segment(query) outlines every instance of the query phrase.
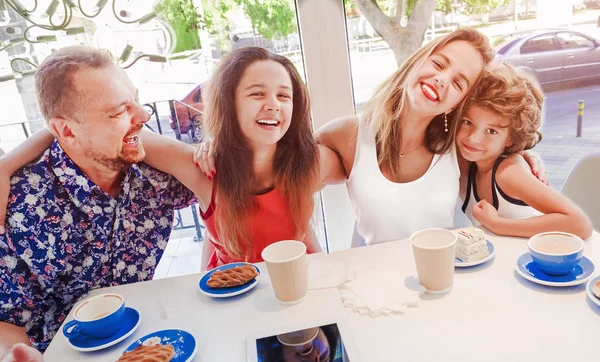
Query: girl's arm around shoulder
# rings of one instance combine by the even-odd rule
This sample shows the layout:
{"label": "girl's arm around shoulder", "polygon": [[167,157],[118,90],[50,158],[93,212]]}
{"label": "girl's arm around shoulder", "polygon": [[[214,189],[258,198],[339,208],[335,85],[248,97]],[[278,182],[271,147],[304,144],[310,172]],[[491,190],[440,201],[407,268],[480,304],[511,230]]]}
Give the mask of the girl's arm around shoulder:
{"label": "girl's arm around shoulder", "polygon": [[213,182],[206,177],[195,165],[193,160],[194,152],[194,148],[182,142],[155,133],[145,129],[141,134],[143,145],[146,152],[146,156],[144,162],[153,167],[174,176],[184,185],[196,194],[202,207],[205,208],[209,205],[212,193]]}
{"label": "girl's arm around shoulder", "polygon": [[585,213],[569,199],[558,191],[540,182],[531,172],[530,167],[523,157],[517,154],[511,154],[499,165],[496,175],[497,184],[508,196],[523,201],[545,215],[533,217],[528,219],[506,220],[509,225],[505,230],[505,234],[527,237],[546,231],[560,231],[569,232],[587,239],[592,233],[592,226],[591,222]]}
{"label": "girl's arm around shoulder", "polygon": [[0,167],[1,171],[11,175],[24,166],[40,157],[47,149],[51,147],[55,139],[54,135],[47,128],[43,128],[24,141],[10,152],[0,157]]}
{"label": "girl's arm around shoulder", "polygon": [[304,239],[304,244],[306,245],[307,249],[307,253],[310,254],[322,252],[322,249],[320,245],[317,237],[311,225],[309,225],[306,232]]}
{"label": "girl's arm around shoulder", "polygon": [[46,127],[34,134],[14,149],[8,153],[0,156],[0,234],[4,234],[4,228],[10,190],[10,181],[12,174],[29,163],[37,159],[44,151],[50,147],[54,141],[54,136]]}
{"label": "girl's arm around shoulder", "polygon": [[331,149],[322,145],[318,145],[319,152],[320,182],[321,188],[326,185],[343,183],[346,178],[346,174],[342,164],[342,161],[338,155]]}
{"label": "girl's arm around shoulder", "polygon": [[358,131],[358,117],[354,116],[349,117],[342,117],[332,120],[324,125],[315,132],[315,136],[318,143],[328,148],[336,154],[342,162],[346,179],[351,171],[354,160]]}

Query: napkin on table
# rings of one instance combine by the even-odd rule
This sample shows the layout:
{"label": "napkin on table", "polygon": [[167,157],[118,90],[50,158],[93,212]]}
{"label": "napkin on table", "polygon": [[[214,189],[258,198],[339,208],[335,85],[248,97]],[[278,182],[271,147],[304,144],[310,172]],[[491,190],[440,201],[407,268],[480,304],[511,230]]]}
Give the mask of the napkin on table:
{"label": "napkin on table", "polygon": [[406,308],[418,306],[419,300],[419,296],[425,292],[425,288],[418,283],[417,279],[413,277],[406,279],[398,276],[398,272],[394,270],[379,270],[362,272],[354,271],[347,282],[340,287],[340,293],[344,306],[351,309],[359,314],[368,315],[375,317],[383,315],[392,315],[404,312]]}

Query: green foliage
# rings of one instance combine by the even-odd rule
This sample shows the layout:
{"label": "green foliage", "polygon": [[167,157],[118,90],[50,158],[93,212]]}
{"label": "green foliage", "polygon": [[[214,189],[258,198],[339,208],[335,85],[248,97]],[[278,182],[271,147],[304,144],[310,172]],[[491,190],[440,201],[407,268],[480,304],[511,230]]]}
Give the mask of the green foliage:
{"label": "green foliage", "polygon": [[226,14],[236,5],[233,0],[222,0],[218,1],[202,0],[204,16],[199,20],[210,34],[215,35],[224,30],[229,30],[229,21]]}
{"label": "green foliage", "polygon": [[196,8],[193,4],[192,0],[163,0],[154,9],[156,13],[160,14],[169,24],[174,29],[176,38],[176,45],[175,52],[180,52],[200,48],[200,39],[197,31],[199,24],[199,16]]}
{"label": "green foliage", "polygon": [[233,0],[222,0],[218,1],[206,0],[202,0],[203,11],[204,15],[200,20],[202,25],[215,41],[215,46],[219,49],[223,51],[229,50],[230,44],[229,35],[231,26],[230,21],[227,17],[228,12],[237,6]]}
{"label": "green foliage", "polygon": [[[174,29],[177,37],[177,43],[176,52],[200,48],[200,40],[196,30],[202,25],[216,39],[218,48],[226,49],[231,25],[226,13],[235,8],[241,8],[251,20],[253,29],[267,39],[282,38],[298,31],[296,20],[296,9],[294,0],[202,0],[204,16],[199,15],[191,0],[164,0],[156,6],[155,11],[164,17]],[[437,10],[447,13],[456,12],[468,15],[478,13],[486,13],[500,6],[505,5],[512,0],[437,0]],[[398,0],[375,0],[383,12],[389,16],[394,16]],[[418,0],[406,0],[404,10],[407,17],[411,15]],[[354,0],[343,0],[346,10],[357,9]]]}
{"label": "green foliage", "polygon": [[267,39],[281,38],[293,33],[297,32],[296,13],[295,5],[293,0],[234,0],[243,9],[245,14],[251,19],[253,29]]}
{"label": "green foliage", "polygon": [[285,37],[298,31],[296,20],[296,11],[294,0],[221,0],[217,1],[207,0],[202,0],[204,16],[199,21],[213,37],[216,41],[216,46],[222,50],[227,50],[229,47],[229,35],[232,25],[227,15],[231,10],[238,9],[242,9],[245,15],[251,20],[253,29],[258,33],[267,39],[271,39]]}

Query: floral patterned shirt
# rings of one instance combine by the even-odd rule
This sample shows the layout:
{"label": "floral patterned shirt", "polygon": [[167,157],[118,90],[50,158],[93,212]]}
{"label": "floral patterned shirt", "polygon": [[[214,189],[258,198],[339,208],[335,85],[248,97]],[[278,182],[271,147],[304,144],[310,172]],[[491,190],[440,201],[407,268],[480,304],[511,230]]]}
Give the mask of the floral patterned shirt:
{"label": "floral patterned shirt", "polygon": [[55,142],[39,161],[20,170],[12,176],[7,216],[6,234],[0,236],[0,320],[19,326],[24,326],[34,347],[44,351],[75,303],[93,289],[104,287],[150,280],[166,246],[171,230],[175,209],[183,208],[195,202],[194,195],[173,177],[143,164],[133,165],[126,172],[118,199],[111,197],[85,175]]}

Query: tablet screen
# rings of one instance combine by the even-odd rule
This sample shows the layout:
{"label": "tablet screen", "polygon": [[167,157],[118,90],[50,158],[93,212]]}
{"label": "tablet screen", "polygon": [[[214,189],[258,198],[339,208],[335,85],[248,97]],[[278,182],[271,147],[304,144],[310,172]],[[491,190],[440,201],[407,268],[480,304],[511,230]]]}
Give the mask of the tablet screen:
{"label": "tablet screen", "polygon": [[341,362],[350,362],[337,323],[333,323],[315,327],[293,331],[256,339],[256,346],[257,360],[260,362],[298,362],[302,361]]}

